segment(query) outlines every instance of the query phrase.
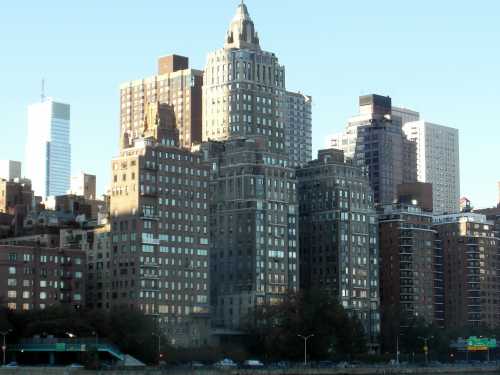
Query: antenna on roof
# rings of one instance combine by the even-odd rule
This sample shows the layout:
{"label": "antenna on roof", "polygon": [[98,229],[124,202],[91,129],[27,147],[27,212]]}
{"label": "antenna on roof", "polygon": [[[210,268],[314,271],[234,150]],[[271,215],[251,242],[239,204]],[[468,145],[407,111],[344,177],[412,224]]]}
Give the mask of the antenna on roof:
{"label": "antenna on roof", "polygon": [[41,87],[41,102],[44,102],[46,97],[45,94],[45,80],[46,79],[42,78]]}

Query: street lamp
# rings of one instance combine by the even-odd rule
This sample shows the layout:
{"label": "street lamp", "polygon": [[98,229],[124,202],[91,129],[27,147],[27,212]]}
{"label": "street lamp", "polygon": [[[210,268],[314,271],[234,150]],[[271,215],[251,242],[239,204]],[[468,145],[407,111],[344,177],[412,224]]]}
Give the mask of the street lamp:
{"label": "street lamp", "polygon": [[74,334],[70,332],[65,332],[66,335],[70,338],[75,338],[78,337]]}
{"label": "street lamp", "polygon": [[7,364],[6,363],[6,348],[7,350],[6,341],[6,337],[11,331],[12,333],[12,329],[8,329],[7,331],[0,331],[0,334],[3,335],[3,343],[2,347],[3,357],[3,365]]}
{"label": "street lamp", "polygon": [[426,337],[421,337],[419,336],[418,338],[424,341],[424,347],[425,361],[428,366],[429,361],[428,358],[429,347],[428,346],[428,340],[429,340],[435,337],[434,336]]}
{"label": "street lamp", "polygon": [[92,335],[95,336],[95,342],[96,350],[98,350],[98,335],[97,331],[92,331]]}
{"label": "street lamp", "polygon": [[158,338],[157,346],[158,356],[158,366],[160,365],[161,355],[161,334],[152,333],[152,337],[153,336]]}
{"label": "street lamp", "polygon": [[314,336],[314,334],[313,334],[306,336],[305,336],[298,334],[297,336],[303,339],[304,341],[304,364],[306,367],[307,363],[307,343],[308,339]]}

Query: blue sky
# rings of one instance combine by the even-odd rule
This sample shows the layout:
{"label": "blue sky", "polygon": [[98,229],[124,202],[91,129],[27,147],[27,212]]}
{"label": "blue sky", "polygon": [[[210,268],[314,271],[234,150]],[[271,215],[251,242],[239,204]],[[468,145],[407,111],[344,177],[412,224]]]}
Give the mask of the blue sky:
{"label": "blue sky", "polygon": [[[444,0],[397,1],[283,0],[246,0],[248,7],[260,35],[262,48],[275,53],[286,67],[287,88],[313,95],[313,144],[315,150],[324,147],[328,135],[342,130],[348,117],[357,113],[357,99],[360,94],[376,93],[392,96],[394,104],[418,110],[426,120],[460,129],[462,195],[469,197],[477,207],[492,206],[496,201],[496,181],[500,179],[499,157],[500,133],[499,109],[500,105],[500,2],[496,0],[477,0],[473,2]],[[202,69],[208,52],[222,46],[227,27],[239,0],[185,1],[77,0],[27,0],[3,2],[0,6],[0,159],[23,159],[26,133],[26,107],[40,98],[41,78],[45,77],[47,94],[72,106],[73,173],[82,170],[97,174],[99,188],[102,192],[109,181],[110,159],[118,153],[119,83],[155,74],[157,57],[172,53],[190,56],[192,67]]]}

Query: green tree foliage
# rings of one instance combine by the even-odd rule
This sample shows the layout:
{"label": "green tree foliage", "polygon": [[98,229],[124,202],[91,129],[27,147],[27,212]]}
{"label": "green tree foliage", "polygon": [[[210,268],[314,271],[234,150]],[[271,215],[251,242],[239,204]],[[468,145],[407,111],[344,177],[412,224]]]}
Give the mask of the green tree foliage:
{"label": "green tree foliage", "polygon": [[303,358],[304,352],[304,342],[298,335],[314,335],[308,342],[308,352],[311,359],[330,359],[354,357],[366,352],[366,337],[360,320],[355,316],[350,316],[327,291],[312,290],[288,295],[283,302],[277,305],[264,305],[255,310],[254,321],[247,327],[250,338],[250,350],[263,358],[272,359],[288,359],[299,360]]}

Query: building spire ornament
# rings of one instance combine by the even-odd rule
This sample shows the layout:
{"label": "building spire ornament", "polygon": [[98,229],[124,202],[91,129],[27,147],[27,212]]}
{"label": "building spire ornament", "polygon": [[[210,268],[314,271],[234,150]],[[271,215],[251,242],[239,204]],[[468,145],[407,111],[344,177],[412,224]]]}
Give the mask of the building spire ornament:
{"label": "building spire ornament", "polygon": [[255,30],[254,24],[250,16],[246,5],[245,4],[244,0],[240,0],[242,2],[238,5],[236,13],[232,20],[228,30],[225,45],[225,49],[243,49],[260,50],[259,39],[258,34]]}

